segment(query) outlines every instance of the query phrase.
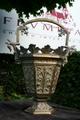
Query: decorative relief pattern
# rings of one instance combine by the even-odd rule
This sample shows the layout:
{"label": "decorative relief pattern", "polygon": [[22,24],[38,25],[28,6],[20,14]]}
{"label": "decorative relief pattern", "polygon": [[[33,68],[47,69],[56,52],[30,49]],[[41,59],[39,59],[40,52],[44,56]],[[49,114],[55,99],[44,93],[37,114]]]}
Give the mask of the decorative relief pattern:
{"label": "decorative relief pattern", "polygon": [[34,64],[30,65],[26,64],[26,66],[24,63],[23,68],[24,74],[26,87],[27,89],[27,93],[35,94],[36,93],[41,95],[42,94],[46,94],[44,95],[50,94],[54,92],[56,87],[57,81],[59,74],[60,70],[60,66],[56,66],[55,64],[53,65],[48,65],[50,64],[46,65],[32,65]]}
{"label": "decorative relief pattern", "polygon": [[43,49],[44,55],[42,52],[41,55],[37,53],[38,54],[34,54],[35,46],[31,46],[34,48],[32,49],[29,48],[32,53],[28,55],[27,53],[26,55],[26,51],[23,50],[24,54],[23,53],[21,57],[21,52],[19,56],[18,56],[22,64],[24,73],[26,87],[27,91],[26,91],[28,95],[33,96],[34,96],[37,101],[36,104],[35,104],[29,109],[27,110],[31,110],[34,114],[51,114],[53,110],[52,107],[51,107],[44,101],[47,101],[47,98],[53,93],[54,93],[56,86],[60,71],[60,68],[63,61],[62,57],[56,57],[56,55],[50,54],[51,55],[47,54],[49,52],[51,52],[51,49],[49,49],[49,46],[45,47],[47,49],[48,47],[48,51],[47,52],[45,55],[45,49]]}
{"label": "decorative relief pattern", "polygon": [[[20,52],[19,58],[21,61],[23,68],[23,69],[25,80],[26,87],[27,91],[26,91],[28,95],[36,95],[38,98],[45,99],[51,94],[54,93],[56,86],[60,71],[60,69],[63,59],[62,61],[62,57],[59,56],[59,58],[55,56],[57,55],[50,54],[50,55],[49,57],[49,52],[53,51],[52,50],[49,46],[45,46],[42,50],[44,53],[44,54],[42,53],[41,55],[37,53],[38,54],[34,54],[35,48],[36,47],[32,45],[28,47],[31,52],[31,56],[25,53],[28,51],[26,50],[25,49],[21,47],[22,50],[20,50],[24,52],[21,52],[25,54],[22,54],[22,57]],[[47,51],[46,55],[45,52],[45,51]]]}
{"label": "decorative relief pattern", "polygon": [[36,86],[37,94],[49,94],[49,90],[50,88],[53,75],[53,71],[54,67],[52,66],[37,66],[36,69]]}
{"label": "decorative relief pattern", "polygon": [[54,93],[56,88],[57,83],[59,76],[61,66],[60,65],[56,65],[54,72],[52,86],[51,84],[51,89],[52,93]]}
{"label": "decorative relief pattern", "polygon": [[51,114],[54,109],[50,106],[46,103],[48,102],[37,102],[39,103],[35,103],[32,107],[34,115],[35,114]]}
{"label": "decorative relief pattern", "polygon": [[28,93],[34,94],[35,92],[35,71],[33,66],[27,65],[24,64],[23,67],[24,74],[26,87],[27,89],[27,93],[30,94]]}
{"label": "decorative relief pattern", "polygon": [[59,75],[60,69],[59,68],[61,67],[57,68],[59,67],[55,67],[57,66],[55,65],[48,66],[50,65],[46,66],[37,66],[36,69],[36,88],[37,94],[49,94],[53,93],[56,87],[55,85],[57,84],[57,80]]}
{"label": "decorative relief pattern", "polygon": [[45,92],[49,93],[47,94],[51,94],[50,91],[51,86],[53,79],[53,73],[55,69],[55,65],[51,65],[51,66],[46,67],[46,73],[45,80],[46,78],[45,87]]}
{"label": "decorative relief pattern", "polygon": [[37,53],[46,54],[55,54],[65,56],[65,55],[70,53],[70,49],[65,46],[58,47],[57,49],[53,49],[48,45],[47,45],[42,48],[36,47],[36,45],[34,44],[30,44],[28,48],[25,48],[22,46],[21,45],[19,50],[15,45],[15,52],[17,52],[18,56],[26,56],[30,54],[39,54]]}

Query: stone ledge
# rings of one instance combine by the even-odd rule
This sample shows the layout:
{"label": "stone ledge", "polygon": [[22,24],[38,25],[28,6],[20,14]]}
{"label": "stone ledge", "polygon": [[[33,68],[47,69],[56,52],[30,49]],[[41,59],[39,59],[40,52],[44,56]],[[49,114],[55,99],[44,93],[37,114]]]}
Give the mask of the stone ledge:
{"label": "stone ledge", "polygon": [[79,110],[70,108],[57,105],[52,104],[52,106],[56,107],[55,108],[55,113],[51,115],[33,115],[24,111],[24,110],[30,106],[32,106],[33,102],[30,100],[26,101],[28,100],[24,101],[20,101],[12,102],[7,101],[9,102],[0,102],[0,120],[80,120],[80,112]]}

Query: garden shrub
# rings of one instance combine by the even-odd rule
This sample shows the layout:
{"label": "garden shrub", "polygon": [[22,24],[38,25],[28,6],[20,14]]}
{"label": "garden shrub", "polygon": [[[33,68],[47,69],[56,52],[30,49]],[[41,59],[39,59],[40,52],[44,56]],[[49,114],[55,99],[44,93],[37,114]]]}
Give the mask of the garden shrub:
{"label": "garden shrub", "polygon": [[79,51],[74,53],[70,56],[69,55],[68,62],[64,67],[62,67],[60,75],[56,89],[55,93],[52,95],[51,100],[52,101],[59,104],[71,107],[79,108],[80,110],[80,53]]}

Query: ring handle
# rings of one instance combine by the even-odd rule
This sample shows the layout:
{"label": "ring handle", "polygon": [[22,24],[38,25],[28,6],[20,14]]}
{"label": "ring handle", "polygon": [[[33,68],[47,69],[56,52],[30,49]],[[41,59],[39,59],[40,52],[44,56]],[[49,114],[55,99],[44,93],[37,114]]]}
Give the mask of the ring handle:
{"label": "ring handle", "polygon": [[63,28],[66,34],[66,37],[65,46],[68,47],[69,36],[69,32],[64,26],[57,22],[53,20],[46,18],[35,18],[37,19],[33,19],[28,21],[24,23],[23,22],[23,26],[19,26],[17,29],[16,34],[16,42],[19,43],[19,32],[20,30],[24,30],[25,26],[31,23],[38,22],[47,22],[52,23],[62,28],[62,30]]}

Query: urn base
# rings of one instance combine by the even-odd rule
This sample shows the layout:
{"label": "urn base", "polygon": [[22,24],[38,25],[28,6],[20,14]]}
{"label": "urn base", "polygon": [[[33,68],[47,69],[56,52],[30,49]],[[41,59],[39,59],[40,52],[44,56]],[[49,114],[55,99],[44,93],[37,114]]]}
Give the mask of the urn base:
{"label": "urn base", "polygon": [[43,115],[47,114],[51,114],[55,112],[54,108],[50,106],[47,102],[35,102],[32,107],[27,108],[25,111],[26,112],[28,112],[32,114],[38,115],[39,114],[43,114]]}

